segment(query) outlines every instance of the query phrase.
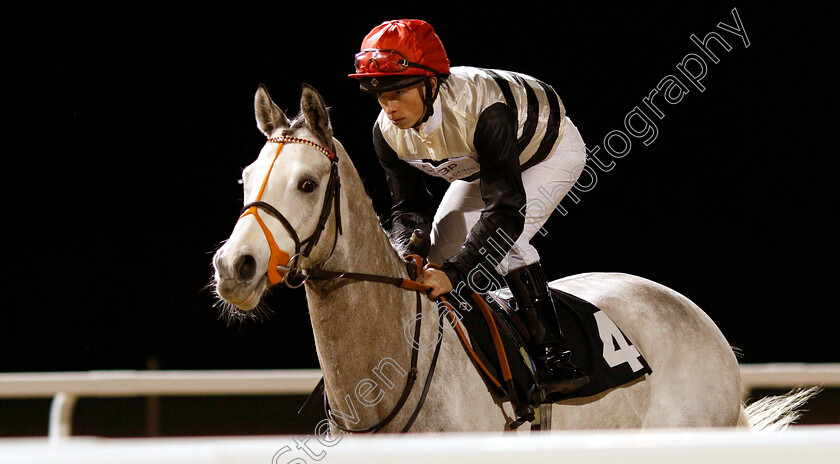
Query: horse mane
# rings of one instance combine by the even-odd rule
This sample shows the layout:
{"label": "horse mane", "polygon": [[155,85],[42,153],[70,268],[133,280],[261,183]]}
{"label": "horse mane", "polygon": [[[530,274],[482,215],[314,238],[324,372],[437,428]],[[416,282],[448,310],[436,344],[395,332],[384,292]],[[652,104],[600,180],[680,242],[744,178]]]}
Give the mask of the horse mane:
{"label": "horse mane", "polygon": [[[332,140],[323,140],[323,137],[319,135],[319,131],[309,125],[306,120],[302,109],[294,118],[289,121],[289,127],[281,129],[280,135],[285,136],[295,136],[300,131],[304,129],[308,130],[316,140],[318,142],[329,149],[335,152],[335,146]],[[329,112],[329,107],[325,109]]]}
{"label": "horse mane", "polygon": [[408,240],[402,239],[403,240],[398,239],[394,233],[393,229],[389,230],[385,230],[391,245],[398,254],[400,256],[406,256],[409,252],[409,244]]}
{"label": "horse mane", "polygon": [[301,112],[290,121],[290,127],[282,129],[282,135],[287,136],[291,136],[302,128],[306,128],[311,130],[306,123],[304,116],[302,112]]}

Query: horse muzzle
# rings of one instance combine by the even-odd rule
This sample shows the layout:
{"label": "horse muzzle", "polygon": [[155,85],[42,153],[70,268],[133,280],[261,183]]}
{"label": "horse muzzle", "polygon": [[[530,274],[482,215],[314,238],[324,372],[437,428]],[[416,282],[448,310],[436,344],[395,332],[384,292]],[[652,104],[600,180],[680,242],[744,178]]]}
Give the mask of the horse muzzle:
{"label": "horse muzzle", "polygon": [[225,301],[243,310],[250,310],[257,306],[265,289],[269,286],[267,274],[261,272],[260,265],[254,255],[247,250],[227,251],[223,248],[216,253],[213,259],[215,271],[214,281],[216,294]]}

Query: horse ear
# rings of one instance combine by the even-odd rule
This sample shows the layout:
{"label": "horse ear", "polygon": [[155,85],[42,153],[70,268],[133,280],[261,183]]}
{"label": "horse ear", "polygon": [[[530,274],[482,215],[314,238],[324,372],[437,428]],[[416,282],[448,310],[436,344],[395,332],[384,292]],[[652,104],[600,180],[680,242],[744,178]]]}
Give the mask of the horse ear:
{"label": "horse ear", "polygon": [[304,83],[303,88],[301,102],[301,111],[309,128],[331,149],[333,149],[333,132],[327,107],[323,99],[316,89]]}
{"label": "horse ear", "polygon": [[288,119],[279,107],[273,103],[265,86],[260,84],[255,95],[255,116],[259,130],[269,138],[277,128],[288,128],[290,124]]}

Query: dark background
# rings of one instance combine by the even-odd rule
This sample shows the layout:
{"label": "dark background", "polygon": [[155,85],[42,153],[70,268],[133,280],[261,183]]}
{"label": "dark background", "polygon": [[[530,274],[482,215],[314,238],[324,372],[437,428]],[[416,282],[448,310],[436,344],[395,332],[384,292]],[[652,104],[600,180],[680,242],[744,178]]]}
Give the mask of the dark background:
{"label": "dark background", "polygon": [[[536,242],[550,278],[587,271],[620,271],[647,277],[683,293],[707,311],[747,362],[840,362],[833,323],[835,304],[836,97],[828,71],[836,57],[828,11],[811,5],[783,10],[742,4],[583,6],[573,3],[460,7],[427,4],[423,9],[388,9],[378,3],[336,7],[318,1],[291,7],[277,3],[223,8],[205,3],[177,7],[116,5],[36,10],[9,15],[4,22],[3,189],[3,316],[0,320],[0,372],[146,368],[151,358],[162,369],[314,368],[318,364],[302,290],[277,289],[269,298],[274,313],[262,322],[226,323],[209,288],[212,252],[229,236],[241,204],[240,170],[255,158],[264,141],[253,118],[253,94],[261,82],[289,116],[297,114],[301,83],[315,85],[330,106],[336,135],[351,155],[381,215],[391,207],[383,176],[372,151],[370,130],[379,108],[347,75],[364,34],[386,18],[421,17],[434,25],[453,63],[527,72],[554,86],[590,147],[597,145],[668,74],[687,53],[699,53],[688,37],[718,31],[733,47],[719,53],[719,64],[708,63],[704,93],[692,88],[679,104],[663,105],[658,138],[648,147],[638,142],[610,173],[598,172],[597,185],[576,204],[564,199],[569,215],[552,215],[548,236]],[[736,7],[751,42],[747,49],[738,37],[715,28],[719,22],[734,24],[731,9]]]}

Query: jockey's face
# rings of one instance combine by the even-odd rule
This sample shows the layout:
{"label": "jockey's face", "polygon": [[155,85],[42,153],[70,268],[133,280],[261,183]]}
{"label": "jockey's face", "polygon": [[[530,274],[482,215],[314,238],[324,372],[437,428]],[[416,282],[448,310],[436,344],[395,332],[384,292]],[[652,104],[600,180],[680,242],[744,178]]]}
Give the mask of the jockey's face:
{"label": "jockey's face", "polygon": [[385,113],[394,125],[401,129],[408,129],[414,127],[421,119],[425,113],[424,97],[425,87],[421,81],[420,83],[405,88],[384,92],[378,94],[378,102]]}

